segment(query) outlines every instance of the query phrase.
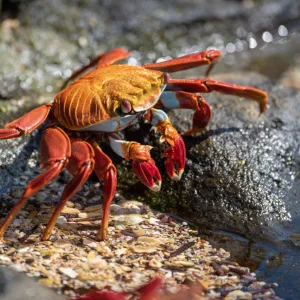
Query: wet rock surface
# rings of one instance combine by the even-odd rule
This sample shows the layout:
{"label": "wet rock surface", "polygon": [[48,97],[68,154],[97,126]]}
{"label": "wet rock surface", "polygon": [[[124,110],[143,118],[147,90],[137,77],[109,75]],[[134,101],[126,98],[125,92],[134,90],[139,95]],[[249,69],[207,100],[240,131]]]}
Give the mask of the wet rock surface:
{"label": "wet rock surface", "polygon": [[41,285],[39,285],[32,279],[24,275],[10,269],[4,268],[0,267],[0,298],[3,300],[61,300],[66,298],[58,295],[55,292]]}
{"label": "wet rock surface", "polygon": [[[291,221],[293,212],[298,209],[298,199],[299,191],[297,187],[299,172],[299,124],[300,94],[294,90],[282,87],[273,87],[272,83],[264,77],[254,74],[244,73],[215,76],[216,78],[240,84],[254,86],[268,91],[270,101],[269,108],[264,115],[259,117],[257,104],[231,96],[213,94],[206,97],[213,108],[213,118],[206,131],[195,137],[183,137],[187,147],[187,166],[182,181],[170,183],[169,178],[164,178],[162,191],[157,195],[147,191],[142,195],[154,204],[163,203],[163,208],[173,211],[191,221],[215,229],[227,230],[251,238],[272,236],[281,234],[281,229],[273,226],[279,222]],[[171,118],[177,128],[181,131],[187,130],[190,125],[191,116],[189,112],[178,111],[170,113]],[[137,189],[129,187],[129,193]],[[132,136],[139,134],[135,132]]]}

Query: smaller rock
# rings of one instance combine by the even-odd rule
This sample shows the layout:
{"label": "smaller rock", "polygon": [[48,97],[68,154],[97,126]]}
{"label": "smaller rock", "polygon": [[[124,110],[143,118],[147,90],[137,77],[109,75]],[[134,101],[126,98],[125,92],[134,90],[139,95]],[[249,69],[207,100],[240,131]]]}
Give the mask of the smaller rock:
{"label": "smaller rock", "polygon": [[149,236],[140,236],[142,237],[138,237],[137,241],[138,243],[142,243],[147,245],[151,245],[155,246],[160,245],[164,242],[163,241],[157,238],[156,238]]}
{"label": "smaller rock", "polygon": [[53,245],[55,247],[59,248],[63,248],[70,247],[72,245],[70,240],[66,239],[60,239],[56,241],[55,241]]}
{"label": "smaller rock", "polygon": [[87,259],[91,259],[95,258],[98,254],[98,252],[94,250],[92,250],[88,253],[87,258]]}
{"label": "smaller rock", "polygon": [[73,208],[74,207],[74,203],[70,201],[67,201],[66,206],[69,207]]}
{"label": "smaller rock", "polygon": [[58,225],[65,225],[67,223],[67,219],[63,216],[59,216],[56,223]]}
{"label": "smaller rock", "polygon": [[77,277],[77,275],[78,275],[76,271],[75,271],[71,268],[67,267],[67,268],[60,267],[62,268],[59,268],[59,271],[63,274],[73,279]]}
{"label": "smaller rock", "polygon": [[102,211],[102,205],[100,204],[96,204],[98,205],[88,206],[84,208],[84,212],[88,213],[91,212],[98,211]]}
{"label": "smaller rock", "polygon": [[126,215],[114,216],[113,219],[114,219],[116,226],[117,224],[126,225],[136,225],[144,221],[144,219],[141,215],[135,214],[128,214],[130,215]]}
{"label": "smaller rock", "polygon": [[227,300],[237,300],[244,299],[242,300],[252,299],[252,297],[251,293],[245,292],[239,291],[241,290],[235,290],[237,291],[233,291],[227,294],[228,295],[224,298]]}
{"label": "smaller rock", "polygon": [[48,197],[48,195],[44,192],[38,192],[35,197],[36,199],[36,201],[40,202],[44,202]]}
{"label": "smaller rock", "polygon": [[157,248],[154,246],[144,246],[138,245],[134,245],[131,247],[134,252],[137,253],[153,253],[157,251]]}
{"label": "smaller rock", "polygon": [[149,266],[153,268],[157,269],[162,267],[162,263],[156,259],[154,258],[149,261]]}
{"label": "smaller rock", "polygon": [[91,259],[87,259],[89,260],[87,262],[90,268],[95,268],[99,269],[97,268],[103,269],[107,267],[107,263],[106,260],[103,259],[99,256],[96,257]]}
{"label": "smaller rock", "polygon": [[86,238],[84,239],[83,240],[83,244],[90,247],[91,248],[95,248],[99,245],[95,242],[96,241]]}
{"label": "smaller rock", "polygon": [[79,213],[78,216],[80,218],[89,218],[100,217],[98,218],[102,217],[102,211],[97,211],[99,212],[87,212],[89,213],[85,212]]}
{"label": "smaller rock", "polygon": [[62,211],[62,213],[67,214],[73,214],[77,215],[82,212],[78,209],[70,207],[65,206]]}

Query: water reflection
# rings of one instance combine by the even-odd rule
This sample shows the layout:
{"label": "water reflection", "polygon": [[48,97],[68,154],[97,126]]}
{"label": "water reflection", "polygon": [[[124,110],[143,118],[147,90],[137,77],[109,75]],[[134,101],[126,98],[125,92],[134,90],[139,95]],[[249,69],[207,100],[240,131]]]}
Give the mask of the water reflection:
{"label": "water reflection", "polygon": [[281,241],[259,241],[257,242],[245,239],[238,235],[226,232],[220,232],[220,231],[206,236],[202,232],[201,237],[205,236],[206,239],[216,248],[223,248],[231,253],[231,260],[237,261],[241,265],[249,267],[251,271],[256,273],[258,280],[278,283],[278,287],[273,288],[277,295],[286,299],[297,299],[300,292],[300,244],[296,243],[300,240],[299,235],[295,236],[292,236]]}

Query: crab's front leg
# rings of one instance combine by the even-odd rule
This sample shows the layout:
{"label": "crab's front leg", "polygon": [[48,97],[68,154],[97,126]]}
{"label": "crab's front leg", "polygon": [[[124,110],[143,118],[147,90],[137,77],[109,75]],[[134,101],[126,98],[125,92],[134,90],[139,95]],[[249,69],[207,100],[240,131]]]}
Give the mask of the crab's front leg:
{"label": "crab's front leg", "polygon": [[160,142],[166,142],[169,146],[164,153],[165,161],[165,165],[168,176],[172,179],[177,181],[180,180],[183,173],[186,161],[186,150],[184,142],[181,136],[173,126],[170,121],[167,115],[164,111],[157,109],[151,108],[144,116],[145,122],[149,122],[153,125],[153,129],[161,134],[160,138]]}
{"label": "crab's front leg", "polygon": [[184,135],[191,135],[195,134],[204,130],[210,120],[212,115],[212,111],[210,106],[204,99],[201,95],[180,91],[174,92],[166,91],[161,94],[159,102],[154,106],[158,108],[169,109],[190,109],[194,111],[193,119],[192,124],[192,128],[181,134]]}
{"label": "crab's front leg", "polygon": [[153,147],[146,145],[142,145],[136,142],[130,142],[122,140],[116,138],[111,136],[109,140],[111,148],[119,155],[127,160],[132,160],[132,166],[134,173],[139,177],[140,181],[152,190],[156,192],[160,191],[161,183],[161,177],[160,173],[155,164],[154,160],[151,158],[150,151]]}

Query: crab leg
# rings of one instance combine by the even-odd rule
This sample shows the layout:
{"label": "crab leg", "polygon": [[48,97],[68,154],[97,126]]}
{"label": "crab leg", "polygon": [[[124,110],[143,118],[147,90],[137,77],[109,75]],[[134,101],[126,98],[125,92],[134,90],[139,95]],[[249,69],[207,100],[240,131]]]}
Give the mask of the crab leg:
{"label": "crab leg", "polygon": [[263,113],[267,107],[268,101],[267,93],[261,90],[252,87],[244,86],[237,85],[220,81],[209,79],[211,78],[199,79],[172,79],[168,76],[166,76],[166,82],[167,84],[166,91],[175,91],[181,90],[186,92],[199,93],[209,93],[213,91],[216,91],[221,93],[240,96],[248,98],[258,102],[260,105],[260,113]]}
{"label": "crab leg", "polygon": [[161,177],[160,173],[155,164],[150,154],[151,146],[146,145],[142,145],[136,142],[129,142],[122,140],[115,139],[114,137],[109,137],[110,145],[113,150],[119,155],[127,160],[133,159],[132,165],[133,171],[137,175],[141,182],[152,190],[156,192],[160,191],[161,183]]}
{"label": "crab leg", "polygon": [[114,197],[116,191],[117,179],[117,173],[116,169],[111,160],[100,148],[97,143],[93,142],[93,147],[95,154],[95,172],[97,176],[100,180],[104,180],[103,195],[103,205],[102,203],[103,211],[102,224],[101,229],[97,235],[96,239],[101,241],[107,239],[107,231],[109,218],[110,208],[111,203]]}
{"label": "crab leg", "polygon": [[169,148],[166,149],[164,153],[164,157],[166,157],[165,165],[168,176],[172,179],[177,181],[181,179],[182,174],[184,170],[186,159],[186,150],[185,145],[182,138],[175,128],[172,125],[167,115],[164,111],[157,109],[151,108],[144,116],[144,120],[152,124],[155,131],[161,133],[160,142],[166,142],[169,144]]}
{"label": "crab leg", "polygon": [[45,241],[49,238],[57,220],[62,210],[66,203],[81,187],[86,181],[89,177],[93,170],[94,164],[94,152],[91,146],[86,142],[79,140],[71,140],[71,156],[69,162],[67,166],[67,170],[74,176],[70,182],[66,186],[61,197],[61,198],[52,215],[43,234],[42,240]]}
{"label": "crab leg", "polygon": [[62,88],[66,87],[68,83],[72,80],[76,78],[83,73],[97,64],[97,68],[109,65],[114,63],[120,60],[122,60],[130,55],[130,52],[127,52],[125,49],[121,48],[117,48],[103,53],[102,53],[95,58],[91,60],[89,64],[82,67],[74,71],[70,77],[64,83]]}
{"label": "crab leg", "polygon": [[4,129],[0,129],[0,139],[8,139],[18,137],[29,133],[36,129],[40,124],[44,122],[48,115],[52,106],[51,104],[47,104],[39,107],[29,112],[18,119],[6,125]]}
{"label": "crab leg", "polygon": [[[211,65],[218,61],[221,56],[221,52],[217,50],[206,50],[201,52],[187,55],[177,58],[166,61],[151,64],[143,65],[144,68],[157,70],[163,72],[175,72],[189,69],[204,65]],[[211,67],[210,66],[207,73],[211,71]]]}
{"label": "crab leg", "polygon": [[70,155],[70,142],[68,136],[59,128],[46,128],[43,138],[41,142],[41,168],[48,167],[45,171],[29,183],[21,198],[20,199],[10,212],[0,227],[0,237],[2,237],[10,224],[17,214],[25,205],[29,197],[34,194],[51,181],[60,173],[67,163]]}
{"label": "crab leg", "polygon": [[202,131],[207,125],[211,118],[212,114],[211,108],[201,95],[180,91],[176,92],[163,92],[160,97],[159,101],[155,107],[159,108],[176,109],[190,109],[195,111],[193,118],[192,128],[184,133],[184,135],[191,135]]}

